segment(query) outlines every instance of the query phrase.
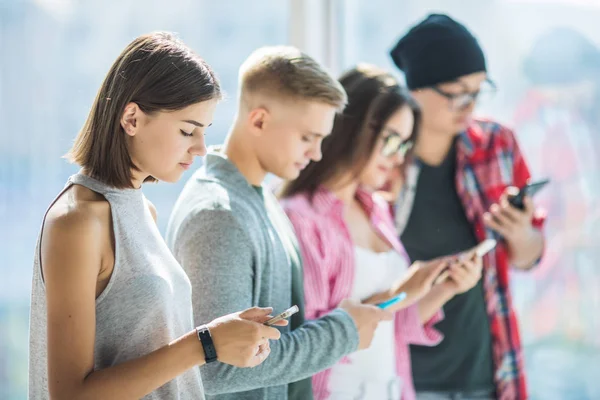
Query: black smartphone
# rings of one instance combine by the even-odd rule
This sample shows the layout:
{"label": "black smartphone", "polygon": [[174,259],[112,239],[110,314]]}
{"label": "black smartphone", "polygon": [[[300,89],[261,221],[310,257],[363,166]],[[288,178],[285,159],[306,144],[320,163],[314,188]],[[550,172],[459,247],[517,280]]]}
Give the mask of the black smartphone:
{"label": "black smartphone", "polygon": [[509,198],[508,200],[511,205],[523,211],[524,207],[524,196],[532,197],[540,190],[551,181],[548,179],[544,179],[536,182],[529,183],[520,189],[519,193],[515,196]]}

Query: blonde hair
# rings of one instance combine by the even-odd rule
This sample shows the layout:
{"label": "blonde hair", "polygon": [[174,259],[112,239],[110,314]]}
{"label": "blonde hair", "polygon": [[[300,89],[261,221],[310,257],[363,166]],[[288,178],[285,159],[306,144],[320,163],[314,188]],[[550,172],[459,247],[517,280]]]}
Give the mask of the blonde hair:
{"label": "blonde hair", "polygon": [[347,102],[347,96],[341,84],[324,69],[321,65],[308,55],[291,46],[272,46],[256,49],[240,67],[239,76],[240,96],[243,101],[248,95],[259,94],[281,98],[301,99],[325,103],[335,107],[342,112]]}

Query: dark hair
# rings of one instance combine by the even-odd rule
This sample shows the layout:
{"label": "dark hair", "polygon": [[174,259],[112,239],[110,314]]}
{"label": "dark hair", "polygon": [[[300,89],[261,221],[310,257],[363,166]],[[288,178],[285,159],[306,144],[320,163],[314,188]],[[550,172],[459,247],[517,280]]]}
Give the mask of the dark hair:
{"label": "dark hair", "polygon": [[[67,157],[71,161],[81,166],[94,178],[117,188],[132,188],[132,170],[139,170],[133,163],[128,150],[125,134],[120,121],[126,105],[131,102],[135,102],[144,113],[151,114],[160,111],[175,111],[197,103],[221,97],[221,89],[217,78],[207,63],[172,34],[165,32],[157,32],[138,37],[125,48],[112,65],[99,90],[86,121]],[[155,181],[154,177],[148,177],[145,181]]]}
{"label": "dark hair", "polygon": [[310,163],[295,180],[285,183],[281,193],[281,197],[288,197],[301,192],[308,192],[311,196],[319,186],[329,181],[342,171],[353,170],[356,177],[367,163],[376,145],[385,124],[394,113],[405,106],[411,107],[414,117],[414,124],[410,139],[415,140],[419,127],[421,115],[418,105],[407,90],[400,87],[396,79],[390,73],[370,65],[360,65],[343,74],[339,80],[348,94],[348,103],[344,113],[336,116],[332,133],[322,143],[322,161]]}

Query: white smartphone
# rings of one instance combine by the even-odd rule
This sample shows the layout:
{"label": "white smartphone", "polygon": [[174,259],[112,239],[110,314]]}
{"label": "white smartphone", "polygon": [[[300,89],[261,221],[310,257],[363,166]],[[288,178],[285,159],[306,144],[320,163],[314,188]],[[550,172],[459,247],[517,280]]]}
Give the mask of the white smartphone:
{"label": "white smartphone", "polygon": [[[477,257],[482,257],[495,248],[497,244],[497,241],[493,239],[487,239],[477,245],[474,249],[467,251],[463,252],[458,258],[469,256],[474,253]],[[433,284],[438,284],[444,281],[449,275],[449,270],[445,268],[436,279]]]}
{"label": "white smartphone", "polygon": [[264,323],[264,325],[271,326],[276,323],[280,321],[288,318],[299,311],[298,305],[294,305],[280,314],[270,319]]}
{"label": "white smartphone", "polygon": [[486,239],[478,245],[477,245],[475,249],[475,253],[478,257],[482,257],[495,248],[497,244],[497,241],[493,239]]}

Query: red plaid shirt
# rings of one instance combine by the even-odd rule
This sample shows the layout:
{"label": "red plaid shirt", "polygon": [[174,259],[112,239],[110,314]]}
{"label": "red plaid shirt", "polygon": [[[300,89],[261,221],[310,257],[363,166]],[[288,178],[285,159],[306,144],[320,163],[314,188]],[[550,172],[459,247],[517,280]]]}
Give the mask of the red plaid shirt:
{"label": "red plaid shirt", "polygon": [[[456,179],[457,191],[467,216],[479,241],[489,238],[501,239],[498,235],[483,224],[483,215],[493,203],[498,202],[500,197],[508,186],[523,187],[530,178],[530,173],[512,131],[496,122],[485,120],[475,120],[460,137],[457,143],[457,160]],[[495,380],[498,400],[522,400],[527,398],[523,356],[517,320],[513,307],[509,286],[509,254],[505,243],[500,240],[497,248],[484,257],[483,280],[487,313],[489,318],[493,347],[493,356],[495,368]],[[406,172],[406,181],[395,208],[396,223],[399,233],[403,232],[411,212],[420,168],[419,161],[408,161]],[[544,218],[541,212],[537,211],[533,222],[534,226],[541,228]]]}

